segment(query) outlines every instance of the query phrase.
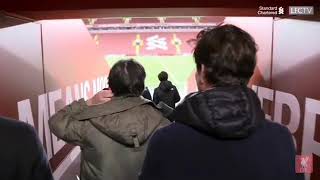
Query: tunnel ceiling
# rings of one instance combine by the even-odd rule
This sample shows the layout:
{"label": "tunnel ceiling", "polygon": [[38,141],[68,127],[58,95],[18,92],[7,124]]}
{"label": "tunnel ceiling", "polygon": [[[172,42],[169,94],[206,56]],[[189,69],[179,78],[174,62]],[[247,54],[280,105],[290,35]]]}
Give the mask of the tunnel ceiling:
{"label": "tunnel ceiling", "polygon": [[288,1],[270,0],[244,0],[242,1],[228,0],[161,0],[157,1],[153,0],[124,0],[120,1],[108,0],[32,0],[25,1],[17,0],[5,0],[0,2],[0,9],[12,14],[12,15],[30,18],[35,20],[50,19],[88,18],[114,17],[133,16],[137,17],[156,16],[212,16],[223,15],[233,16],[238,15],[240,16],[255,15],[259,6],[278,6],[301,5],[319,5],[320,1],[316,0],[292,0]]}

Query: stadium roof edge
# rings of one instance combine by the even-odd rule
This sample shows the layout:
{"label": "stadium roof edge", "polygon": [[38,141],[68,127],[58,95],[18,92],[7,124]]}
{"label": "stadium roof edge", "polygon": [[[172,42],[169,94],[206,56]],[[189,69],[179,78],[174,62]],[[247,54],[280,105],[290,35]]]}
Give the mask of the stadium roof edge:
{"label": "stadium roof edge", "polygon": [[159,17],[164,16],[168,17],[173,16],[173,17],[180,16],[180,17],[185,16],[238,16],[255,16],[257,13],[257,8],[204,8],[136,8],[129,9],[131,8],[124,9],[99,9],[77,10],[69,10],[47,11],[20,11],[12,12],[10,13],[29,18],[35,20],[60,19],[72,19],[95,18],[104,18],[127,17]]}

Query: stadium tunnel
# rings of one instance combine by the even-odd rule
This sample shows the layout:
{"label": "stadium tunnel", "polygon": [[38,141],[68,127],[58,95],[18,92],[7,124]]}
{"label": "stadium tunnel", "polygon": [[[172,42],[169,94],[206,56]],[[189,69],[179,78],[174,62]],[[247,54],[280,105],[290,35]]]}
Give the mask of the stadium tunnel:
{"label": "stadium tunnel", "polygon": [[[290,16],[286,14],[278,17],[266,16],[257,16],[258,7],[264,4],[252,2],[242,5],[233,1],[211,1],[184,1],[184,5],[179,1],[154,2],[150,1],[100,3],[80,1],[76,2],[61,3],[50,1],[45,5],[33,0],[34,2],[18,6],[11,4],[6,5],[0,13],[0,74],[1,78],[0,115],[15,118],[28,123],[36,128],[46,151],[56,180],[76,180],[79,173],[80,149],[67,144],[50,133],[47,126],[42,127],[38,124],[46,124],[49,117],[66,105],[79,98],[89,99],[97,92],[107,86],[107,75],[111,66],[120,59],[133,58],[140,62],[146,69],[147,75],[146,84],[152,92],[159,83],[157,77],[158,73],[163,70],[167,71],[170,79],[184,96],[197,90],[194,77],[195,67],[192,55],[193,45],[192,41],[200,30],[217,26],[221,24],[233,24],[249,32],[255,39],[259,48],[257,67],[249,85],[258,95],[269,119],[287,126],[294,137],[298,154],[313,154],[313,169],[320,169],[320,118],[320,85],[317,78],[320,67],[320,20],[318,3],[313,16]],[[306,176],[312,180],[320,179],[320,170]],[[41,112],[48,112],[48,116],[38,116]],[[291,4],[284,2],[281,6],[286,7]]]}

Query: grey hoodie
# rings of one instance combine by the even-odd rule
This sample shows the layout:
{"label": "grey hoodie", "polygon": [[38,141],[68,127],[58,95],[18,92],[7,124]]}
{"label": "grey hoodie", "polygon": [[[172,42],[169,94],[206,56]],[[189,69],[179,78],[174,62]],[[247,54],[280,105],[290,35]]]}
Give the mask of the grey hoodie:
{"label": "grey hoodie", "polygon": [[155,107],[152,102],[140,97],[115,97],[110,101],[101,105],[91,106],[87,106],[83,99],[74,102],[63,109],[50,118],[49,123],[51,131],[58,137],[69,143],[72,143],[80,146],[82,150],[81,175],[81,180],[135,180],[138,176],[145,156],[145,152],[150,136],[158,129],[170,123]]}

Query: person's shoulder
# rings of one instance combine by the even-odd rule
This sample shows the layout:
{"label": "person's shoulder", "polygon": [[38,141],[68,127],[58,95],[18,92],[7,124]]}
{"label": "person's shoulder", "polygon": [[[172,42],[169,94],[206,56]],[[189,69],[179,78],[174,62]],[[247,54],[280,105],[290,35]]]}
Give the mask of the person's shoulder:
{"label": "person's shoulder", "polygon": [[169,139],[180,137],[179,133],[180,134],[182,134],[184,132],[189,131],[190,128],[180,123],[174,122],[169,125],[159,129],[159,131],[158,129],[154,135],[155,138],[158,139],[164,140],[168,138]]}
{"label": "person's shoulder", "polygon": [[182,129],[180,128],[185,128],[183,127],[185,126],[180,123],[175,122],[171,124],[170,125],[160,129],[159,131],[161,131],[158,133],[174,133],[180,130]]}
{"label": "person's shoulder", "polygon": [[35,136],[36,134],[34,128],[30,125],[24,122],[22,122],[18,120],[8,118],[0,117],[0,129],[12,134],[15,134],[15,136],[18,136],[24,139],[31,136]]}
{"label": "person's shoulder", "polygon": [[288,128],[285,126],[279,123],[271,121],[272,120],[265,120],[265,124],[264,122],[266,128],[271,129],[275,131],[286,132],[288,132]]}
{"label": "person's shoulder", "polygon": [[31,128],[33,127],[28,124],[24,122],[17,120],[5,117],[0,117],[0,126],[1,128],[5,128],[9,130],[16,131],[14,130],[29,129],[33,129]]}
{"label": "person's shoulder", "polygon": [[157,87],[154,89],[154,93],[157,93],[159,91],[159,87]]}
{"label": "person's shoulder", "polygon": [[291,134],[288,128],[285,126],[279,123],[271,121],[272,120],[265,120],[264,126],[264,130],[267,134],[271,134],[278,137],[276,138],[278,139],[282,137],[283,138],[291,138]]}
{"label": "person's shoulder", "polygon": [[164,151],[171,152],[175,149],[180,147],[180,146],[184,144],[189,144],[196,139],[193,137],[198,137],[199,133],[190,127],[186,125],[179,123],[175,122],[167,126],[161,128],[156,131],[151,138],[149,146],[153,149]]}
{"label": "person's shoulder", "polygon": [[174,85],[173,84],[172,90],[177,91],[178,91],[177,87]]}

